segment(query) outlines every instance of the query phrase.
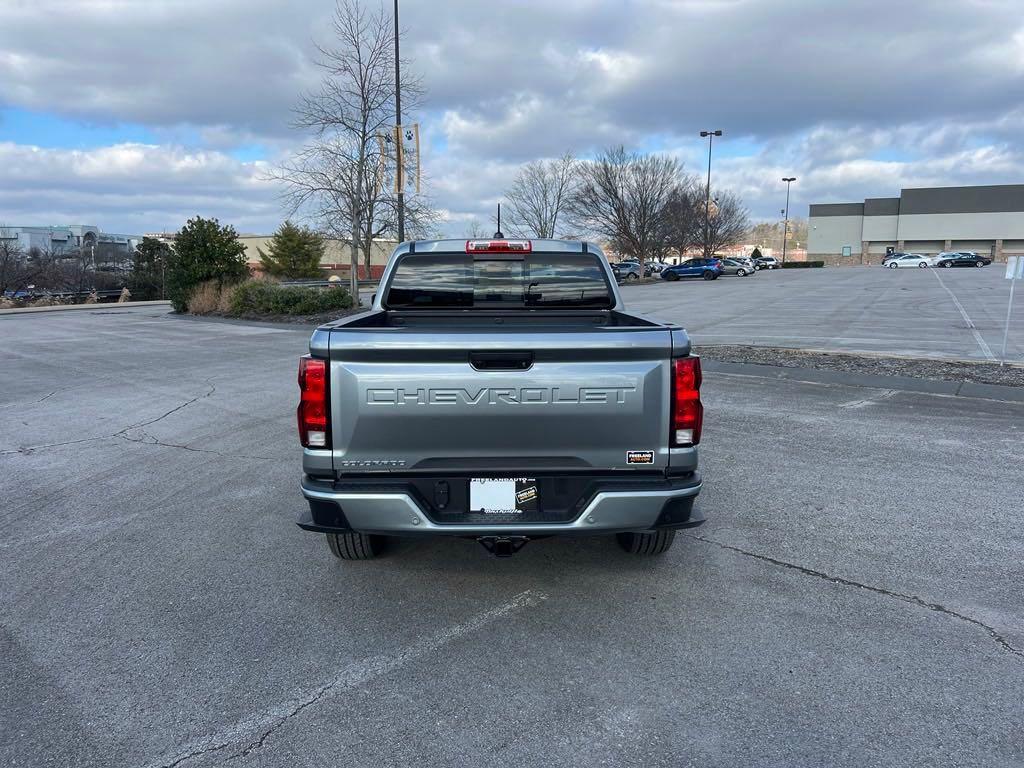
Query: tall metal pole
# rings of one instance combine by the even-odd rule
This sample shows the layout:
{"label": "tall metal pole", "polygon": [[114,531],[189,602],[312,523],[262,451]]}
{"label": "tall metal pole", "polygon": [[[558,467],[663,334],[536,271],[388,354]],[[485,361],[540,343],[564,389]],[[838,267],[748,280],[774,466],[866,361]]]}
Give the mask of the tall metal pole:
{"label": "tall metal pole", "polygon": [[401,143],[404,139],[402,126],[400,73],[399,26],[399,0],[394,0],[394,26],[395,92],[396,122],[399,144],[396,148],[397,200],[398,241],[402,243],[405,239],[404,175],[404,169],[402,165],[404,154],[401,150]]}
{"label": "tall metal pole", "polygon": [[708,132],[709,145],[708,158],[708,167],[706,191],[705,222],[705,235],[704,239],[705,249],[704,258],[710,258],[710,251],[711,247],[710,240],[710,187],[711,171],[713,132]]}
{"label": "tall metal pole", "polygon": [[705,258],[709,258],[711,254],[710,241],[710,188],[711,170],[712,144],[714,136],[722,136],[722,130],[716,130],[712,131],[701,131],[700,136],[709,138],[708,163],[708,167],[705,210],[705,229],[704,244]]}
{"label": "tall metal pole", "polygon": [[786,253],[788,234],[788,212],[790,196],[790,186],[791,182],[796,180],[795,177],[785,177],[781,179],[787,183],[787,188],[785,212],[783,238],[782,263],[785,263],[786,259]]}

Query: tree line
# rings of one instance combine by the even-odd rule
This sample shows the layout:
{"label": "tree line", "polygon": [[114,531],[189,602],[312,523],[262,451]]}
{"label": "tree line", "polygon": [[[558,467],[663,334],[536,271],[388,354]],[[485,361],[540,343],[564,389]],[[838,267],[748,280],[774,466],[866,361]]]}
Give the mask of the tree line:
{"label": "tree line", "polygon": [[[352,294],[356,293],[360,260],[369,272],[374,239],[398,235],[398,199],[393,182],[398,163],[408,162],[398,146],[405,138],[394,130],[395,52],[391,15],[380,4],[369,10],[358,0],[338,0],[327,43],[318,44],[316,64],[322,75],[319,86],[301,96],[293,112],[293,126],[305,136],[301,148],[269,175],[280,183],[288,216],[306,221],[311,227],[284,222],[261,260],[265,273],[283,277],[318,277],[326,237],[348,243]],[[589,160],[567,154],[557,159],[532,161],[521,167],[504,195],[506,232],[521,237],[593,237],[605,240],[616,254],[644,261],[700,249],[710,253],[741,240],[748,229],[748,214],[739,197],[731,191],[709,189],[673,155],[631,152],[620,146],[605,149]],[[0,290],[39,282],[93,288],[100,282],[126,282],[135,298],[169,297],[180,307],[186,287],[206,279],[235,280],[246,270],[244,250],[233,228],[196,216],[179,231],[173,245],[146,237],[134,252],[127,280],[121,267],[104,276],[83,250],[73,260],[62,254],[36,253],[20,254],[10,240],[0,239]],[[442,218],[427,195],[413,195],[405,198],[405,239],[424,239],[437,235]],[[400,93],[409,114],[423,102],[424,85],[403,60]],[[490,235],[474,226],[473,235]]]}
{"label": "tree line", "polygon": [[749,227],[749,216],[739,197],[730,191],[712,191],[708,205],[707,187],[676,158],[663,154],[641,154],[619,146],[606,149],[591,160],[579,160],[568,154],[553,160],[541,160],[524,164],[505,193],[507,230],[514,236],[535,238],[593,236],[604,238],[615,253],[642,261],[659,260],[699,248],[709,254],[742,240]]}
{"label": "tree line", "polygon": [[[394,133],[395,53],[391,15],[382,5],[370,11],[357,0],[338,0],[330,32],[331,43],[318,44],[316,64],[322,75],[319,87],[301,97],[293,113],[293,126],[306,135],[302,148],[270,175],[282,184],[284,199],[291,215],[305,217],[327,236],[349,243],[353,291],[360,257],[369,268],[374,238],[396,237],[398,204],[392,178],[404,155],[397,148],[403,137]],[[523,165],[504,194],[506,231],[522,237],[589,236],[605,239],[617,254],[642,260],[657,259],[699,248],[709,253],[741,240],[749,225],[748,213],[736,193],[713,189],[709,206],[706,186],[671,155],[633,153],[622,147],[612,147],[585,161],[568,154],[554,160],[540,160]],[[405,239],[421,239],[437,235],[441,218],[426,195],[406,196]],[[401,98],[409,114],[424,101],[424,86],[407,61],[402,61]],[[489,235],[476,224],[470,234]]]}

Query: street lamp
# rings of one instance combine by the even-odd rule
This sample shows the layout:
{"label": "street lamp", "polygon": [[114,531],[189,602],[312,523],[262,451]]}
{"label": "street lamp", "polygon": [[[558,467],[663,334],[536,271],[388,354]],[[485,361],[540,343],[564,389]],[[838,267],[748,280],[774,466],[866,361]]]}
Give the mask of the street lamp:
{"label": "street lamp", "polygon": [[710,187],[711,169],[712,143],[715,136],[721,137],[724,133],[720,130],[712,131],[699,131],[702,138],[707,137],[709,141],[707,185],[706,191],[705,230],[704,244],[705,248],[705,258],[710,258]]}
{"label": "street lamp", "polygon": [[797,179],[795,177],[783,177],[781,180],[787,183],[787,188],[785,214],[783,238],[783,243],[782,262],[785,263],[786,255],[786,248],[788,233],[788,212],[790,193],[790,184]]}
{"label": "street lamp", "polygon": [[[401,97],[399,25],[399,0],[394,0],[394,46],[396,130],[399,142],[403,142],[402,124]],[[405,235],[404,176],[402,145],[396,147],[397,198],[397,238],[400,243],[404,241]]]}

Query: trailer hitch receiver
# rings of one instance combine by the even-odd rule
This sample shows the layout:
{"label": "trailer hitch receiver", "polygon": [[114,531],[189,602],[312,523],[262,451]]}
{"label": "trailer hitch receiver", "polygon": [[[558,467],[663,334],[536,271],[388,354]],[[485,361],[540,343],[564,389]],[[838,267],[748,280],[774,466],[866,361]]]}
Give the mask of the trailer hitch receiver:
{"label": "trailer hitch receiver", "polygon": [[480,544],[492,554],[497,557],[509,557],[513,555],[523,548],[530,539],[525,536],[484,536],[477,539]]}

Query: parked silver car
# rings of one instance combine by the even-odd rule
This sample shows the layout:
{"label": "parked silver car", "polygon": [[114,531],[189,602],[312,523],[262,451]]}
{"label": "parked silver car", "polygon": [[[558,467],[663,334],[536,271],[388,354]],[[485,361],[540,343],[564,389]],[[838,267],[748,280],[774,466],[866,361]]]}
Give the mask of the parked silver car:
{"label": "parked silver car", "polygon": [[921,254],[911,253],[895,253],[883,260],[883,266],[891,269],[904,268],[926,268],[932,266],[934,262],[934,257],[928,257]]}
{"label": "parked silver car", "polygon": [[621,261],[623,262],[614,263],[610,265],[616,280],[619,282],[639,280],[642,276],[642,272],[639,263],[630,261]]}
{"label": "parked silver car", "polygon": [[756,270],[752,266],[741,260],[733,258],[722,258],[723,274],[730,275],[745,276],[754,274]]}

